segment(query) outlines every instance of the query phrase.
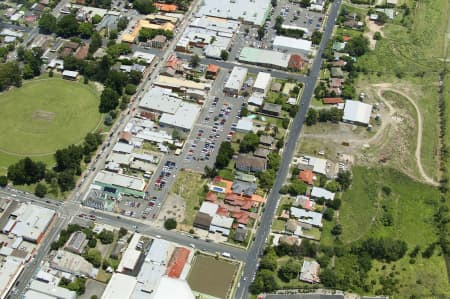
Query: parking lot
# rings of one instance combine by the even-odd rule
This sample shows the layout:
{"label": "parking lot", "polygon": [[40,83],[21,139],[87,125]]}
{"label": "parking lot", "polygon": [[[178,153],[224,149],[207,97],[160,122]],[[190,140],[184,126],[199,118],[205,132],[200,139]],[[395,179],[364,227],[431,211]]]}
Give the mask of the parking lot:
{"label": "parking lot", "polygon": [[215,82],[213,88],[210,93],[210,99],[206,102],[198,121],[193,130],[189,140],[186,143],[186,150],[183,161],[182,167],[196,171],[203,171],[205,166],[213,167],[217,155],[218,149],[223,141],[231,141],[234,131],[232,130],[236,123],[243,103],[243,98],[237,98],[225,96],[222,91],[224,85],[229,75],[229,70],[222,70]]}
{"label": "parking lot", "polygon": [[275,13],[278,13],[284,20],[283,25],[287,25],[305,28],[305,37],[311,36],[314,31],[320,29],[324,18],[324,14],[316,11],[311,11],[301,7],[299,3],[292,3],[286,0],[278,1],[278,5]]}

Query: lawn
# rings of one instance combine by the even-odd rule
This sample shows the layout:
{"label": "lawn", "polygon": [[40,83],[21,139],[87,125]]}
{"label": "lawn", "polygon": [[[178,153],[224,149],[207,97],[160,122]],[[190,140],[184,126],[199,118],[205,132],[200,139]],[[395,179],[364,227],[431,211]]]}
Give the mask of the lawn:
{"label": "lawn", "polygon": [[[440,194],[436,188],[416,182],[405,175],[391,168],[376,168],[354,167],[353,172],[353,183],[351,189],[343,195],[342,206],[340,210],[339,222],[343,228],[343,233],[341,238],[344,243],[349,243],[370,237],[390,237],[403,240],[407,243],[409,252],[417,245],[423,250],[432,243],[437,241],[437,236],[432,220]],[[389,264],[382,264],[376,261],[369,275],[373,279],[384,276],[381,268],[396,266],[397,272],[395,276],[399,281],[399,293],[403,298],[415,294],[421,298],[431,296],[430,292],[435,291],[434,295],[448,296],[450,292],[448,288],[444,257],[436,255],[441,249],[436,249],[435,254],[432,258],[425,260],[418,256],[416,263],[411,264],[407,255],[399,261]],[[330,236],[324,227],[321,244],[325,243],[324,236]],[[387,215],[393,220],[391,225],[386,224]],[[419,279],[423,282],[422,286],[415,282]],[[388,187],[390,191],[383,191],[383,187]]]}
{"label": "lawn", "polygon": [[185,213],[185,217],[183,223],[184,224],[189,226],[193,226],[194,219],[201,202],[204,200],[206,193],[203,188],[207,181],[207,180],[202,178],[201,174],[184,171],[180,171],[177,175],[176,180],[173,185],[171,192],[176,194],[184,199],[186,207]]}
{"label": "lawn", "polygon": [[99,102],[97,93],[89,87],[80,83],[65,80],[58,78],[41,79],[25,82],[21,88],[14,89],[0,95],[0,103],[2,107],[0,111],[0,125],[3,129],[0,133],[0,168],[5,171],[9,165],[26,156],[51,164],[53,160],[53,153],[58,149],[63,148],[71,144],[81,142],[87,133],[96,129],[100,123],[101,117],[97,107]]}
{"label": "lawn", "polygon": [[399,84],[408,85],[409,93],[414,97],[423,115],[424,127],[422,154],[422,160],[425,171],[431,176],[436,178],[438,142],[437,111],[438,87],[438,73],[443,69],[444,65],[441,60],[444,55],[444,40],[448,24],[449,1],[445,0],[438,0],[434,1],[421,1],[410,10],[410,15],[405,17],[400,13],[395,19],[393,23],[386,24],[383,28],[384,38],[378,41],[375,50],[359,58],[357,64],[368,73],[359,79],[357,90],[366,87],[360,82],[367,81],[371,83],[389,82],[396,88]]}

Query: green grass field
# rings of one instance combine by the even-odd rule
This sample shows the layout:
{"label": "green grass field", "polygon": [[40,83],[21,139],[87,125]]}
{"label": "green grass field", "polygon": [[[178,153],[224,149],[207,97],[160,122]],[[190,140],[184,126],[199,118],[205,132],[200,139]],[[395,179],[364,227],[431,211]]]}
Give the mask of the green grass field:
{"label": "green grass field", "polygon": [[99,101],[96,92],[89,87],[80,83],[56,78],[48,79],[40,79],[27,82],[20,88],[14,89],[0,95],[0,104],[2,108],[0,112],[0,125],[2,129],[0,133],[0,167],[3,172],[9,165],[26,156],[30,156],[34,159],[43,161],[49,164],[53,164],[53,154],[56,150],[82,141],[86,133],[94,130],[100,124],[101,116],[97,109]]}
{"label": "green grass field", "polygon": [[[342,242],[349,243],[369,237],[390,237],[407,241],[409,253],[417,244],[423,250],[432,243],[438,240],[433,222],[433,218],[439,198],[439,193],[436,188],[416,182],[398,171],[388,168],[376,168],[354,167],[353,172],[353,182],[352,187],[348,192],[344,193],[340,212],[339,223],[343,226]],[[374,262],[374,266],[369,273],[371,280],[396,271],[396,276],[399,280],[399,298],[407,298],[411,295],[417,295],[421,298],[428,298],[433,295],[448,297],[450,292],[444,259],[439,253],[441,249],[436,249],[435,254],[429,259],[425,259],[419,256],[415,264],[410,264],[410,259],[407,255],[399,261],[389,264]],[[384,221],[386,214],[390,214],[393,220],[391,226],[385,226]],[[329,243],[328,231],[324,229],[322,243]],[[392,192],[388,195],[381,190],[385,186],[389,187]],[[421,280],[422,285],[418,284],[417,280]]]}
{"label": "green grass field", "polygon": [[422,153],[422,163],[427,174],[435,178],[437,177],[438,128],[436,124],[438,91],[438,73],[442,70],[444,65],[441,60],[444,55],[444,39],[448,24],[449,2],[445,0],[438,0],[434,1],[418,1],[417,5],[412,5],[412,1],[406,1],[411,9],[410,15],[403,19],[402,12],[390,23],[386,24],[383,28],[384,38],[378,41],[375,50],[359,58],[358,64],[367,70],[367,74],[359,77],[357,90],[364,89],[367,83],[371,84],[385,82],[392,83],[394,88],[402,84],[407,85],[406,89],[414,97],[423,115],[424,125]]}

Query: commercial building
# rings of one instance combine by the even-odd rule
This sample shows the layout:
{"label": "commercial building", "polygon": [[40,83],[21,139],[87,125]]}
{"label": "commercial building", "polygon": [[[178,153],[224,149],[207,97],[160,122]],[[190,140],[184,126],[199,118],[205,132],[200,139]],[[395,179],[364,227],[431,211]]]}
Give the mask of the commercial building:
{"label": "commercial building", "polygon": [[117,195],[120,193],[140,197],[144,196],[144,191],[146,184],[144,179],[126,175],[105,171],[99,171],[94,180],[94,184],[102,187],[104,191]]}
{"label": "commercial building", "polygon": [[51,253],[52,256],[50,260],[50,265],[53,269],[57,269],[57,270],[75,275],[95,278],[98,272],[94,269],[93,265],[86,260],[81,256],[77,254],[64,250],[59,250]]}
{"label": "commercial building", "polygon": [[269,90],[271,85],[272,80],[271,73],[259,72],[256,78],[255,82],[253,86],[253,91],[256,92],[263,94],[265,96]]}
{"label": "commercial building", "polygon": [[246,68],[236,66],[234,67],[233,67],[232,71],[224,87],[224,92],[235,95],[239,93],[243,85],[248,73],[248,69]]}
{"label": "commercial building", "polygon": [[119,273],[114,273],[111,278],[101,298],[102,299],[115,299],[120,298],[126,299],[131,298],[131,294],[132,295],[137,282],[136,277],[126,275]]}
{"label": "commercial building", "polygon": [[300,54],[304,57],[308,56],[311,51],[312,43],[311,41],[302,39],[298,39],[289,37],[281,36],[276,36],[273,43],[273,48],[279,51],[283,52],[287,52],[293,54]]}
{"label": "commercial building", "polygon": [[201,15],[214,16],[227,19],[238,20],[251,25],[263,26],[270,13],[271,7],[271,1],[269,0],[220,0],[210,0],[204,1],[198,12]]}
{"label": "commercial building", "polygon": [[275,51],[248,47],[244,47],[240,53],[238,60],[241,62],[252,64],[280,69],[287,69],[289,64],[291,54],[282,53]]}
{"label": "commercial building", "polygon": [[218,215],[217,214],[213,216],[209,231],[214,233],[218,232],[225,236],[229,236],[232,226],[234,219],[229,217]]}
{"label": "commercial building", "polygon": [[305,169],[313,171],[315,173],[326,175],[328,175],[328,165],[327,167],[328,161],[325,159],[310,156],[305,155],[294,159],[294,164],[296,164],[297,165],[299,169]]}
{"label": "commercial building", "polygon": [[138,36],[141,29],[146,28],[146,29],[161,30],[173,32],[175,28],[175,25],[172,19],[168,19],[168,17],[161,15],[150,15],[145,18],[137,21],[132,30],[122,35],[121,40],[123,42],[134,43]]}
{"label": "commercial building", "polygon": [[3,233],[11,233],[28,241],[36,243],[40,242],[46,231],[56,214],[54,210],[30,204],[31,203],[22,203],[17,210],[11,212],[10,216],[7,223],[3,228]]}
{"label": "commercial building", "polygon": [[163,276],[160,281],[157,289],[152,299],[165,299],[169,298],[184,299],[194,299],[196,298],[187,282],[184,280],[171,278],[167,276]]}
{"label": "commercial building", "polygon": [[153,54],[139,51],[135,51],[132,56],[132,58],[142,60],[146,62],[147,64],[151,64],[153,61],[155,57]]}
{"label": "commercial building", "polygon": [[117,268],[117,272],[121,272],[123,273],[130,272],[134,271],[138,261],[141,255],[142,251],[138,250],[137,251],[137,247],[142,235],[137,233],[136,232],[133,236],[133,237],[129,243],[128,247],[124,253],[120,262]]}
{"label": "commercial building", "polygon": [[343,117],[343,121],[346,122],[366,126],[369,124],[372,111],[372,105],[360,102],[360,101],[347,100],[345,103],[344,113]]}
{"label": "commercial building", "polygon": [[46,283],[32,279],[29,289],[31,292],[25,294],[25,298],[36,299],[46,298],[63,299],[73,299],[77,298],[77,293],[50,283]]}
{"label": "commercial building", "polygon": [[180,91],[184,91],[187,89],[204,90],[210,88],[207,84],[184,79],[160,75],[155,83],[155,85],[169,88]]}
{"label": "commercial building", "polygon": [[180,97],[170,89],[157,86],[152,88],[144,95],[139,104],[139,107],[153,112],[164,113],[170,113],[172,114],[176,112],[182,101]]}
{"label": "commercial building", "polygon": [[162,239],[154,239],[149,250],[145,259],[145,261],[150,262],[156,265],[166,265],[167,263],[167,257],[169,253],[170,245],[171,244],[167,241]]}
{"label": "commercial building", "polygon": [[24,269],[24,260],[22,259],[11,256],[7,256],[7,257],[1,260],[0,267],[0,298],[6,298],[7,295]]}
{"label": "commercial building", "polygon": [[162,127],[167,126],[179,129],[186,131],[191,130],[194,125],[199,113],[200,113],[201,107],[197,104],[182,102],[178,108],[175,113],[163,113],[159,121]]}
{"label": "commercial building", "polygon": [[69,239],[66,243],[65,246],[65,250],[72,252],[76,254],[80,254],[84,252],[83,251],[87,243],[86,235],[81,231],[77,231],[72,233]]}

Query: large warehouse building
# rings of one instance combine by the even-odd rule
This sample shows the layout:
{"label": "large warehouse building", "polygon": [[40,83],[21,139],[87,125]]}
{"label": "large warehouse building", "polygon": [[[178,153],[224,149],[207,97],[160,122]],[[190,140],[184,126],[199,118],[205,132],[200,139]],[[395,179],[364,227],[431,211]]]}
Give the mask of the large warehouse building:
{"label": "large warehouse building", "polygon": [[291,55],[289,54],[282,53],[275,51],[256,48],[248,47],[244,47],[241,52],[238,60],[242,62],[263,66],[276,68],[279,69],[288,69],[289,62]]}
{"label": "large warehouse building", "polygon": [[372,105],[352,100],[347,100],[345,104],[343,119],[344,122],[367,126],[369,124],[372,110]]}
{"label": "large warehouse building", "polygon": [[199,15],[204,15],[230,19],[234,20],[238,20],[251,25],[263,26],[270,13],[271,7],[271,0],[207,0],[209,1],[204,1],[198,12]]}
{"label": "large warehouse building", "polygon": [[311,51],[312,43],[312,42],[308,40],[292,38],[283,36],[276,36],[273,43],[273,48],[279,51],[284,52],[295,54],[300,54],[304,57],[307,57]]}

